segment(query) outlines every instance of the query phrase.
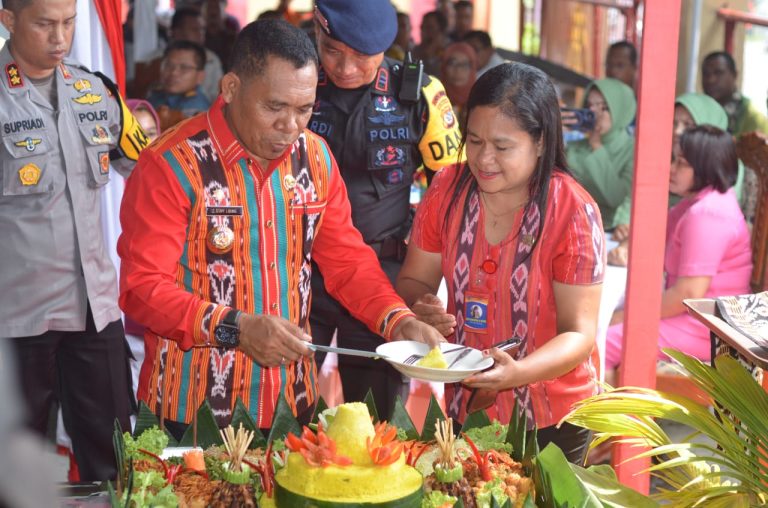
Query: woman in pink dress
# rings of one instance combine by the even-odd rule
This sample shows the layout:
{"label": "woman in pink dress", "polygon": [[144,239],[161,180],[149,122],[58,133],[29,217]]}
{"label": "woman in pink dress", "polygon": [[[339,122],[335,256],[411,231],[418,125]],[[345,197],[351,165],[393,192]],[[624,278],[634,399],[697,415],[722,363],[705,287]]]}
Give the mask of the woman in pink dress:
{"label": "woman in pink dress", "polygon": [[[680,138],[679,151],[675,154],[670,173],[670,192],[683,197],[681,201],[669,211],[667,226],[664,265],[666,280],[662,303],[658,342],[660,359],[667,358],[660,348],[674,348],[708,362],[711,356],[709,330],[687,313],[682,300],[692,298],[714,298],[720,296],[750,293],[749,280],[752,268],[749,231],[732,187],[736,179],[738,163],[734,142],[729,134],[716,127],[701,125],[686,130]],[[621,361],[623,342],[623,311],[617,311],[613,321],[618,323],[608,328],[606,348],[606,381],[610,383],[616,378],[612,374]]]}

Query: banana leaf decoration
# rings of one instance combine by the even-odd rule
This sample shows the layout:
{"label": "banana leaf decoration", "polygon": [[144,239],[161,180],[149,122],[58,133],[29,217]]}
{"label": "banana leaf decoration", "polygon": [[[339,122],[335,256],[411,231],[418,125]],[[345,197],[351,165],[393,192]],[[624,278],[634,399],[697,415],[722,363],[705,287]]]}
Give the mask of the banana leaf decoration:
{"label": "banana leaf decoration", "polygon": [[[513,446],[512,458],[523,464],[526,471],[534,479],[536,498],[530,496],[524,501],[523,508],[577,507],[586,508],[620,507],[655,508],[658,503],[618,483],[614,474],[595,468],[585,469],[568,463],[562,451],[552,444],[539,453],[535,430],[529,431],[526,427],[524,417],[515,416],[509,423],[505,441]],[[278,401],[269,436],[265,438],[258,428],[241,400],[236,401],[232,419],[235,424],[242,423],[244,428],[256,431],[258,446],[264,447],[270,442],[283,439],[289,433],[300,434],[302,429],[282,395]],[[436,398],[432,395],[420,436],[402,401],[398,398],[389,422],[404,431],[407,439],[434,440],[435,422],[446,418]],[[220,443],[220,435],[209,404],[205,401],[197,412],[197,441],[200,446],[206,447]],[[121,480],[115,490],[109,483],[110,498],[113,507],[119,507],[120,485],[131,488],[133,475],[131,465],[124,460],[124,444],[120,427],[116,424],[114,438],[117,462],[120,466]],[[153,426],[159,426],[158,418],[142,402],[134,436]],[[462,432],[489,425],[491,421],[486,412],[482,411],[468,415],[462,427]],[[318,414],[329,407],[321,397],[311,420],[316,423]],[[191,426],[178,444],[184,446],[193,443]],[[513,508],[509,500],[501,505],[494,498],[491,508]],[[371,396],[365,398],[370,409],[374,404]],[[453,508],[460,508],[464,505],[459,500]],[[169,446],[177,446],[171,437]]]}

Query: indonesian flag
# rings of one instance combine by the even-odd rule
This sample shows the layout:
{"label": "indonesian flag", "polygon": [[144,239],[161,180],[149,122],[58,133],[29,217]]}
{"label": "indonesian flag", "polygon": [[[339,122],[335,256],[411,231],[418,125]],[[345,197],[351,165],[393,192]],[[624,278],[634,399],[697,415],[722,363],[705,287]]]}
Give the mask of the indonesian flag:
{"label": "indonesian flag", "polygon": [[[125,65],[121,19],[121,2],[114,0],[77,0],[77,11],[75,32],[70,57],[93,71],[98,71],[106,75],[116,83],[121,91],[125,91]],[[124,188],[124,180],[114,169],[110,174],[110,180],[101,194],[102,227],[105,238],[105,244],[116,269],[119,274],[119,258],[116,252],[116,244],[121,231],[119,220],[119,210]]]}
{"label": "indonesian flag", "polygon": [[[99,71],[118,84],[122,92],[125,88],[125,68],[121,19],[120,15],[121,3],[115,0],[77,0],[77,12],[74,38],[69,57],[93,71]],[[105,240],[105,245],[118,273],[119,273],[119,258],[116,251],[116,244],[121,231],[119,220],[119,209],[124,189],[124,179],[114,169],[110,174],[110,181],[104,188],[101,195],[102,228]],[[62,450],[71,449],[71,441],[65,430],[60,410],[59,410],[57,432],[57,443]],[[79,472],[70,452],[70,469],[68,473],[68,480],[74,482],[79,481]]]}

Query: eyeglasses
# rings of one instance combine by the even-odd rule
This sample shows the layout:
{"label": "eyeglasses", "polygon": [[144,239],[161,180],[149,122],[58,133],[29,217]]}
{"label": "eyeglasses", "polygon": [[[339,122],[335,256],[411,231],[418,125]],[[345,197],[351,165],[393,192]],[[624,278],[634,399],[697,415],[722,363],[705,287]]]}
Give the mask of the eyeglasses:
{"label": "eyeglasses", "polygon": [[183,74],[186,74],[191,72],[200,70],[197,66],[184,64],[171,64],[164,63],[162,66],[162,70],[171,73],[173,73],[177,71]]}

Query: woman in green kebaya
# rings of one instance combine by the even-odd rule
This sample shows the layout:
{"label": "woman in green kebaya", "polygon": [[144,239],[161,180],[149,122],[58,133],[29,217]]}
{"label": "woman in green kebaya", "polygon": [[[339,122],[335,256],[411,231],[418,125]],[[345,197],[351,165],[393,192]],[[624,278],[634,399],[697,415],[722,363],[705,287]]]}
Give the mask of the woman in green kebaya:
{"label": "woman in green kebaya", "polygon": [[620,81],[610,78],[595,81],[587,87],[585,100],[583,106],[593,111],[595,115],[595,128],[587,134],[586,139],[570,143],[567,148],[567,162],[574,175],[598,204],[605,229],[610,230],[620,224],[629,223],[629,202],[631,195],[635,141],[626,129],[635,117],[636,109],[636,101],[632,89]]}

